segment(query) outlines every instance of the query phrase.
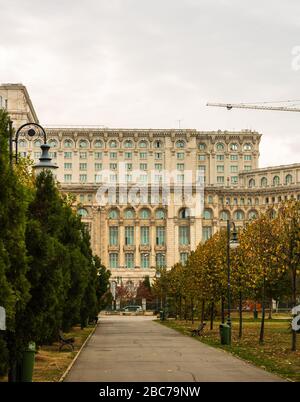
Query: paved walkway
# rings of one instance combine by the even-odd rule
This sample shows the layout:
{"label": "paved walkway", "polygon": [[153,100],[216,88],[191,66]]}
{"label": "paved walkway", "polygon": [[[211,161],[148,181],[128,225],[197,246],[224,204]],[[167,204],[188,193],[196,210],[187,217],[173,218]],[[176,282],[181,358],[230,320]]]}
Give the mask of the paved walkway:
{"label": "paved walkway", "polygon": [[246,381],[250,382],[257,381],[281,381],[283,380],[261,369],[255,367],[223,351],[208,346],[197,341],[191,337],[184,336],[176,331],[165,327],[153,321],[153,317],[127,316],[105,316],[100,318],[97,329],[73,366],[65,381],[86,381],[109,382],[115,381],[126,382],[136,381],[141,382],[157,381],[166,382],[171,381],[178,382],[197,381]]}

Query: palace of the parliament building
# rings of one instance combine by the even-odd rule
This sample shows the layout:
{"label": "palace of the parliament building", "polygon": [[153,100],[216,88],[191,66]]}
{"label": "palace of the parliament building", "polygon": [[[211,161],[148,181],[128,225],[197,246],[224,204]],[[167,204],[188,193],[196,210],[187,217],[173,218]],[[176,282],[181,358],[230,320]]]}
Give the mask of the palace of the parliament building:
{"label": "palace of the parliament building", "polygon": [[[163,266],[170,268],[180,260],[183,264],[192,250],[215,233],[231,218],[239,228],[268,208],[275,214],[280,202],[293,198],[300,199],[300,163],[296,164],[259,168],[259,149],[261,134],[252,130],[230,131],[200,131],[192,129],[120,129],[97,127],[69,127],[46,127],[48,141],[53,161],[60,167],[55,171],[62,191],[74,195],[74,205],[90,232],[93,251],[112,272],[112,280],[125,284],[136,284],[146,276],[154,277],[157,268]],[[0,88],[0,107],[7,108],[16,129],[26,122],[39,122],[26,88],[20,84],[2,84]],[[203,194],[198,199],[204,203],[200,214],[190,207],[184,196],[175,202],[175,189],[184,177],[185,171],[192,171],[193,177],[189,187],[193,194],[197,186],[195,172],[201,172]],[[25,136],[19,139],[19,152],[24,156],[29,155],[37,162],[41,154],[39,139],[30,139]],[[124,187],[129,194],[138,182],[148,188],[150,174],[155,190],[150,195],[145,192],[138,202],[132,202],[124,196]],[[98,201],[99,188],[109,181],[116,192],[107,195],[106,203]],[[166,198],[163,194],[164,184],[161,172],[172,172],[174,181]],[[126,186],[121,185],[118,177],[121,173],[125,178]]]}

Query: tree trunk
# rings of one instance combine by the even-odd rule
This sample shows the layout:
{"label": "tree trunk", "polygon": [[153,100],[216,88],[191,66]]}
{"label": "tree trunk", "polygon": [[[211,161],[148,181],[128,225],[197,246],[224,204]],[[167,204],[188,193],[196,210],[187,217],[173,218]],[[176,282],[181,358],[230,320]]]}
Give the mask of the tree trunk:
{"label": "tree trunk", "polygon": [[210,317],[210,330],[213,330],[214,316],[214,301],[211,302]]}
{"label": "tree trunk", "polygon": [[202,302],[201,317],[201,323],[205,322],[204,321],[205,315],[205,301],[203,298]]}
{"label": "tree trunk", "polygon": [[243,292],[239,291],[239,337],[241,340],[242,336],[242,332],[243,328],[242,324],[243,324],[242,320],[243,316],[242,313],[243,313],[242,309],[243,305],[242,300],[243,302],[242,297],[242,293]]}
{"label": "tree trunk", "polygon": [[225,321],[225,299],[223,295],[222,294],[221,301],[221,321],[224,325]]}
{"label": "tree trunk", "polygon": [[192,324],[194,324],[194,308],[193,299],[191,299],[191,316]]}
{"label": "tree trunk", "polygon": [[264,336],[265,318],[265,276],[264,276],[263,280],[263,284],[262,301],[262,312],[261,325],[260,332],[259,343],[263,344],[264,342]]}
{"label": "tree trunk", "polygon": [[[292,307],[295,307],[297,302],[297,279],[296,274],[297,276],[296,266],[292,267]],[[296,331],[292,330],[292,345],[291,349],[292,351],[296,351],[297,347],[297,335]]]}
{"label": "tree trunk", "polygon": [[180,294],[179,303],[179,319],[182,320],[182,297]]}
{"label": "tree trunk", "polygon": [[268,319],[272,319],[272,311],[273,303],[273,299],[274,298],[270,297],[269,306],[269,312]]}

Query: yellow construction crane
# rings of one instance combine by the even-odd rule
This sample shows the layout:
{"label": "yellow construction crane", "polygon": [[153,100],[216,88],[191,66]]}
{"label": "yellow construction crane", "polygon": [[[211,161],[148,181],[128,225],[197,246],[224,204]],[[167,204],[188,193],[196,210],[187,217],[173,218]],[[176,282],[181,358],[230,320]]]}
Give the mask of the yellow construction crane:
{"label": "yellow construction crane", "polygon": [[[279,106],[273,106],[260,104],[244,103],[233,104],[229,103],[207,103],[206,106],[222,107],[226,108],[230,110],[234,108],[248,109],[263,110],[279,111],[294,112],[300,112],[300,108],[299,107]],[[280,103],[278,102],[264,102],[264,104],[273,103]],[[300,102],[298,101],[284,101],[287,102]]]}

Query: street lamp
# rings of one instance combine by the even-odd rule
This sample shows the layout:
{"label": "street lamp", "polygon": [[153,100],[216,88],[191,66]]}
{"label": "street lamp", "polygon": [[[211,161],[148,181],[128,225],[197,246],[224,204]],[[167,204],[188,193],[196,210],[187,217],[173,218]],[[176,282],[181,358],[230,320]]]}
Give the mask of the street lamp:
{"label": "street lamp", "polygon": [[11,167],[14,159],[16,164],[18,163],[18,141],[20,135],[25,134],[32,138],[33,137],[43,137],[43,143],[41,146],[42,154],[40,158],[38,163],[33,166],[33,168],[36,174],[37,175],[44,170],[48,170],[52,171],[58,168],[57,164],[52,163],[52,159],[49,154],[50,147],[47,143],[47,136],[44,128],[40,124],[36,123],[26,123],[19,127],[16,132],[14,139],[13,136],[13,124],[11,120],[9,120],[9,140],[10,160]]}
{"label": "street lamp", "polygon": [[[157,269],[155,275],[155,276],[158,281],[161,277],[161,273],[159,269]],[[158,310],[158,297],[156,297],[156,302],[157,312]],[[161,304],[160,308],[162,309],[162,297],[160,297],[160,304]]]}
{"label": "street lamp", "polygon": [[[233,221],[227,220],[227,291],[228,305],[227,320],[227,324],[229,328],[229,344],[231,344],[231,317],[230,313],[231,307],[231,300],[230,279],[230,249],[236,249],[239,245],[238,236],[235,224]],[[233,230],[231,234],[231,225],[233,226]]]}

